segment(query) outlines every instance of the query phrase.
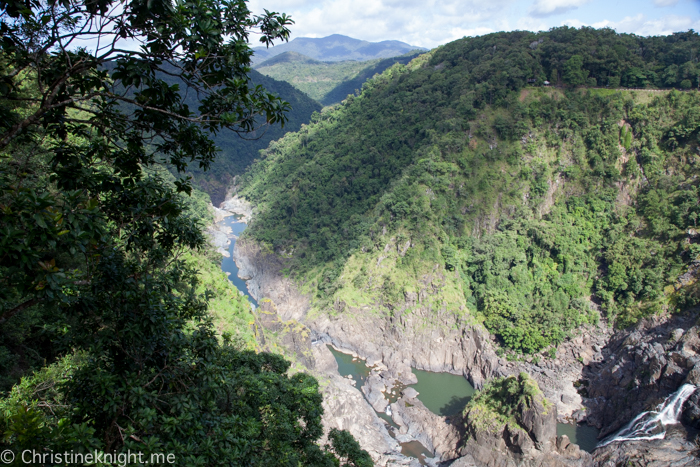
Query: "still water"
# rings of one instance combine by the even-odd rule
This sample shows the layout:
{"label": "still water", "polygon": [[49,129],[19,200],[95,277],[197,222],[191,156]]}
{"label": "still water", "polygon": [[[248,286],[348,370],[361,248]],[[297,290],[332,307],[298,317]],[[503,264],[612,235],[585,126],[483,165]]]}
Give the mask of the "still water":
{"label": "still water", "polygon": [[416,458],[420,461],[421,465],[426,465],[425,460],[427,458],[433,458],[433,453],[426,449],[420,442],[416,441],[411,441],[409,442],[401,443],[401,453],[406,456]]}
{"label": "still water", "polygon": [[229,235],[231,241],[229,249],[229,257],[224,257],[222,261],[221,268],[228,276],[229,280],[233,283],[235,287],[246,295],[251,303],[257,307],[257,301],[251,297],[246,286],[246,282],[238,277],[239,268],[238,268],[233,260],[233,251],[237,239],[247,226],[245,222],[240,222],[240,216],[236,215],[224,218],[220,223],[220,224],[231,228]]}
{"label": "still water", "polygon": [[337,351],[331,346],[327,346],[336,359],[338,366],[338,371],[342,377],[346,378],[351,375],[354,381],[355,380],[358,390],[362,386],[370,373],[370,369],[365,364],[363,360],[355,359],[352,355]]}
{"label": "still water", "polygon": [[[354,358],[352,355],[337,351],[332,346],[328,345],[328,348],[334,356],[338,365],[338,371],[341,376],[345,378],[349,376],[356,382],[356,386],[359,390],[370,374],[370,370],[363,360]],[[428,450],[418,441],[400,443],[402,454],[407,456],[416,458],[420,461],[421,465],[425,465],[425,457],[432,458],[434,454]],[[393,429],[399,428],[388,414],[379,412],[376,412],[378,416],[384,420],[389,426],[389,433],[394,436]]]}
{"label": "still water", "polygon": [[[459,413],[476,392],[472,385],[463,376],[446,373],[439,373],[413,369],[418,381],[413,387],[419,392],[418,399],[432,412],[442,416],[451,416]],[[598,442],[599,429],[586,425],[576,425],[564,423],[557,423],[557,435],[567,435],[571,442],[579,445],[581,449],[590,452],[594,450]],[[350,355],[338,351],[329,346],[338,363],[340,375],[344,377],[351,375],[356,382],[359,390],[371,371],[366,366],[363,360],[355,359]],[[419,442],[402,443],[402,453],[422,459],[427,451]],[[391,425],[395,425],[386,414],[378,414]]]}
{"label": "still water", "polygon": [[598,438],[599,430],[593,426],[585,425],[577,425],[565,423],[558,423],[557,428],[557,436],[567,435],[571,442],[579,445],[581,449],[588,452],[592,452],[595,448],[598,442]]}
{"label": "still water", "polygon": [[467,379],[460,375],[456,375],[448,373],[440,373],[414,369],[412,370],[418,379],[418,383],[412,386],[419,392],[418,399],[431,411],[436,414],[443,416],[450,416],[461,412],[466,404],[476,392]]}

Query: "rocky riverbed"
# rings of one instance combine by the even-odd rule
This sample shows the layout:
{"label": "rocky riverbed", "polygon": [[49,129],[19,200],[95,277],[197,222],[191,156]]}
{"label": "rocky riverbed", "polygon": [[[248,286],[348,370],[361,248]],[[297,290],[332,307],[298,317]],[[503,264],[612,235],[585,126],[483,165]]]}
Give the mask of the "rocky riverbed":
{"label": "rocky riverbed", "polygon": [[[556,419],[593,423],[606,435],[665,397],[684,381],[697,382],[700,372],[696,354],[700,352],[692,318],[659,318],[653,323],[644,323],[635,329],[613,333],[604,323],[584,330],[560,346],[553,360],[509,362],[498,356],[491,338],[480,325],[461,319],[430,303],[429,297],[443,279],[443,272],[437,268],[423,278],[423,288],[414,293],[406,293],[402,304],[394,304],[393,313],[388,317],[336,301],[333,314],[311,313],[311,302],[282,271],[286,265],[285,255],[277,255],[265,250],[249,239],[243,238],[236,243],[233,256],[253,298],[270,300],[280,321],[297,323],[309,332],[310,340],[327,342],[360,356],[370,365],[381,364],[383,368],[381,385],[411,384],[411,367],[464,375],[478,389],[489,378],[526,372],[534,378],[548,400],[555,403],[555,410],[546,414],[546,421],[548,437],[544,445],[533,432],[522,436],[515,433],[472,433],[467,438],[461,428],[430,412],[409,393],[390,405],[398,428],[397,440],[419,440],[442,461],[459,458],[453,465],[519,465],[526,459],[528,465],[613,465],[611,459],[635,459],[641,451],[653,456],[653,442],[615,443],[595,452],[593,457],[580,450],[564,436],[556,437]],[[415,461],[399,454],[396,442],[373,410],[385,407],[388,402],[373,390],[371,381],[364,394],[358,388],[339,376],[321,346],[313,346],[309,368],[324,382],[325,421],[326,427],[348,428],[379,465],[409,465]],[[682,435],[666,439],[663,445],[689,456],[695,456],[687,443],[681,443]],[[254,211],[245,201],[234,197],[223,206],[250,217]],[[477,446],[502,446],[486,457]],[[700,408],[691,400],[686,411],[700,415]],[[536,446],[549,446],[543,449],[531,448],[528,439]]]}

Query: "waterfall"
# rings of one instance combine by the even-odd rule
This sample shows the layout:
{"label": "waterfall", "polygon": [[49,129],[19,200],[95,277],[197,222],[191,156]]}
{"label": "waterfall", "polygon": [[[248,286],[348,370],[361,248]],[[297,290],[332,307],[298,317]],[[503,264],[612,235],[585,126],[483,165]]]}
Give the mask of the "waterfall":
{"label": "waterfall", "polygon": [[644,440],[663,439],[666,433],[665,426],[680,423],[680,419],[684,403],[693,393],[698,388],[694,385],[690,384],[684,384],[674,393],[667,397],[665,401],[657,407],[657,411],[648,411],[640,414],[615,434],[604,439],[597,447],[603,447],[613,442],[633,440]]}

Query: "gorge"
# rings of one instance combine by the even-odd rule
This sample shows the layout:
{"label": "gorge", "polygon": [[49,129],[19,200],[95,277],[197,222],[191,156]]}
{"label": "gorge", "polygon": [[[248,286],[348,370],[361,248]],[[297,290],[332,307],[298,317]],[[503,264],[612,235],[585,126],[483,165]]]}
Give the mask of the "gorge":
{"label": "gorge", "polygon": [[[364,447],[374,446],[379,450],[369,451],[380,465],[408,465],[416,459],[420,465],[436,465],[453,458],[457,453],[456,438],[464,435],[449,430],[450,415],[461,421],[461,412],[474,392],[470,383],[461,376],[448,373],[437,373],[409,368],[410,375],[392,371],[379,359],[375,360],[363,353],[357,353],[341,340],[312,327],[311,320],[310,330],[314,337],[306,342],[313,352],[313,366],[307,367],[311,372],[336,387],[323,392],[337,400],[334,404],[323,405],[330,412],[323,417],[326,425],[350,429]],[[257,299],[271,295],[282,301],[289,293],[293,304],[306,303],[287,279],[272,271],[281,265],[271,258],[261,261],[260,255],[246,256],[245,241],[242,247],[231,247],[240,271],[237,278],[230,277],[242,293],[249,293],[246,283],[259,293]],[[578,441],[585,450],[603,458],[594,452],[596,447],[603,448],[614,441],[599,442],[596,428],[585,424],[577,425],[583,405],[569,413],[569,418],[560,417],[556,426],[557,445],[569,450]],[[234,242],[247,226],[237,216],[250,217],[253,211],[244,201],[235,198],[223,204],[235,213],[220,224],[231,228],[230,237]],[[681,402],[674,405],[674,417],[667,417],[666,423],[679,423],[682,406],[694,391],[694,386],[685,384]],[[273,303],[276,314],[285,309],[282,320],[295,317],[304,319],[304,315],[284,301]],[[423,407],[423,417],[406,417],[405,410],[417,406]],[[282,284],[286,294],[276,294],[272,291]],[[221,266],[227,273],[231,270],[225,257]],[[380,355],[391,352],[390,348],[378,348]],[[275,286],[267,285],[262,278],[273,279]],[[526,458],[514,454],[513,458],[520,463]],[[376,388],[377,380],[391,384]],[[663,440],[663,434],[654,436],[646,439]],[[385,443],[376,443],[377,431]],[[445,447],[444,438],[448,439],[454,445]],[[395,379],[381,377],[395,374]],[[678,394],[668,397],[678,401]],[[351,407],[360,403],[365,408]],[[398,445],[391,442],[391,437],[398,441]],[[368,419],[373,422],[361,427]],[[694,332],[697,340],[697,328],[689,331]],[[592,461],[580,465],[594,465]],[[571,458],[562,465],[569,465]],[[439,350],[434,347],[428,353]]]}
{"label": "gorge", "polygon": [[[366,83],[361,92],[314,116],[311,123],[275,142],[232,187],[226,204],[246,213],[251,223],[234,248],[233,257],[253,296],[260,302],[259,334],[288,358],[298,360],[323,383],[325,428],[347,428],[380,466],[417,461],[400,457],[402,443],[420,443],[430,454],[421,462],[466,465],[614,465],[652,456],[656,463],[695,464],[696,392],[688,393],[663,439],[617,441],[597,447],[599,442],[671,397],[683,385],[698,386],[700,344],[697,321],[695,204],[697,200],[697,94],[655,89],[612,89],[574,84],[573,67],[601,82],[618,83],[593,54],[578,60],[576,41],[628,47],[627,38],[605,32],[558,30],[539,34],[508,33],[458,41],[395,66]],[[472,397],[468,388],[435,406],[429,389],[416,390],[417,374],[460,379],[479,391]],[[543,77],[557,72],[558,86],[512,84],[501,66],[516,61],[515,72]],[[358,358],[347,370],[327,346]],[[650,70],[669,55],[639,58]],[[657,47],[681,47],[680,36]],[[452,383],[440,382],[439,395]]]}
{"label": "gorge", "polygon": [[[694,31],[644,36],[588,27],[490,33],[372,62],[346,62],[406,45],[388,41],[374,45],[338,36],[292,44],[317,48],[323,63],[290,52],[260,63],[254,72],[253,38],[265,47],[290,40],[295,19],[269,10],[255,15],[244,1],[12,1],[0,7],[0,334],[0,462],[22,453],[167,457],[182,466],[395,467],[548,467],[697,466],[700,453],[700,150],[700,36]],[[104,52],[74,46],[95,24]]]}

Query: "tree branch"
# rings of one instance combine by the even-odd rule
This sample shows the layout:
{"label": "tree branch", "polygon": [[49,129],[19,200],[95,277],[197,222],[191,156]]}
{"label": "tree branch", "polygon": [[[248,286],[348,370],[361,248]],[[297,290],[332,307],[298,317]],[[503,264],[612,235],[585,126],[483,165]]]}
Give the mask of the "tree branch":
{"label": "tree branch", "polygon": [[39,303],[42,299],[37,298],[33,298],[28,300],[13,308],[7,311],[0,316],[0,325],[4,323],[18,313],[29,307]]}

